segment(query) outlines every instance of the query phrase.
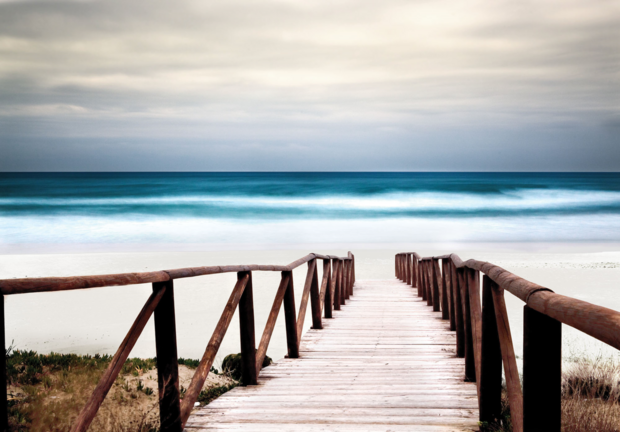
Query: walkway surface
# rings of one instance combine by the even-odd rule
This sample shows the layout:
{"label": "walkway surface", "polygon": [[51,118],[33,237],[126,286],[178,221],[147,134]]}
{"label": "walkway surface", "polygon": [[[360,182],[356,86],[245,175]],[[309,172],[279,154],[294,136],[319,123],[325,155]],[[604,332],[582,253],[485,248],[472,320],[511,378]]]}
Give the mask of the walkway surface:
{"label": "walkway surface", "polygon": [[339,311],[334,311],[334,319],[323,319],[324,330],[308,330],[302,338],[299,359],[283,359],[261,371],[258,386],[237,387],[192,415],[185,426],[187,431],[207,430],[286,431],[478,431],[478,407],[475,384],[463,382],[465,360],[455,357],[455,333],[449,330],[449,323],[417,296],[417,290],[397,280],[385,281],[356,281],[353,295]]}

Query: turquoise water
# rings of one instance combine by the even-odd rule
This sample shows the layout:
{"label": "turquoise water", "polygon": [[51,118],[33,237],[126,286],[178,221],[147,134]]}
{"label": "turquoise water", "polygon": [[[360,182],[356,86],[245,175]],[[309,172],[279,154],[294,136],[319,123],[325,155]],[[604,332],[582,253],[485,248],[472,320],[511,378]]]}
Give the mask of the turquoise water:
{"label": "turquoise water", "polygon": [[380,243],[429,241],[620,241],[620,174],[616,173],[20,173],[1,173],[0,178],[0,244],[42,243],[192,243],[243,244]]}

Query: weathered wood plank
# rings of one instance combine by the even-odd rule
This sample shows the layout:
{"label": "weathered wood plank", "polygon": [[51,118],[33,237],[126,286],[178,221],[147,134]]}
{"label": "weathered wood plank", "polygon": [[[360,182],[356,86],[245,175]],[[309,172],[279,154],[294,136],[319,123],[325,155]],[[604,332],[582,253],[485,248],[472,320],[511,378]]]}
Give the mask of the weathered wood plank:
{"label": "weathered wood plank", "polygon": [[[354,290],[345,303],[332,311],[333,319],[324,320],[321,330],[307,330],[300,342],[298,358],[285,358],[262,370],[258,379],[258,385],[236,388],[194,413],[186,425],[187,430],[305,431],[310,430],[472,431],[478,429],[478,402],[476,384],[462,381],[465,370],[464,360],[456,356],[456,335],[450,329],[450,323],[417,295],[417,291],[401,281],[356,281]],[[334,307],[347,297],[346,265],[336,259],[333,279]],[[432,289],[430,268],[427,264],[428,285]],[[442,293],[431,293],[428,297],[440,299]],[[322,284],[327,295],[329,277]],[[308,276],[306,286],[312,280]]]}

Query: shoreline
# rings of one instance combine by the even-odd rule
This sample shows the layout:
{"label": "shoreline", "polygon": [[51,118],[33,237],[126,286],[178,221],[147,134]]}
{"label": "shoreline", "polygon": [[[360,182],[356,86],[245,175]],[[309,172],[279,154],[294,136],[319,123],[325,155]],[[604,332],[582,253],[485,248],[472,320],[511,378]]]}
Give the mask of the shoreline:
{"label": "shoreline", "polygon": [[413,249],[431,251],[434,256],[448,252],[493,252],[506,253],[510,252],[589,253],[620,251],[620,242],[615,240],[608,241],[546,241],[542,242],[516,241],[474,242],[470,241],[450,242],[421,242],[417,241],[376,243],[369,242],[299,243],[294,244],[286,243],[246,243],[242,244],[232,243],[22,243],[16,244],[0,243],[0,255],[61,254],[116,253],[200,252],[238,251],[243,252],[298,251],[308,253],[312,251],[319,252],[326,249],[347,250],[393,250],[397,252]]}

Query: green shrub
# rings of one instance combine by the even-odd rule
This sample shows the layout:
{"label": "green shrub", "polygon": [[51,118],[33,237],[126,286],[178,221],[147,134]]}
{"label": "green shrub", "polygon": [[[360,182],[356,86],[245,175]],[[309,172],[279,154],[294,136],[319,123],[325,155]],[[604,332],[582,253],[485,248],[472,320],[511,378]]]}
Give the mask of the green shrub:
{"label": "green shrub", "polygon": [[[241,381],[243,374],[243,368],[241,352],[237,354],[230,354],[225,357],[222,363],[222,370],[226,373],[232,378],[238,381],[242,384]],[[268,356],[265,356],[262,364],[261,369],[268,366],[272,363],[272,359]]]}

